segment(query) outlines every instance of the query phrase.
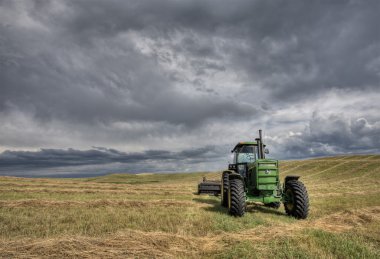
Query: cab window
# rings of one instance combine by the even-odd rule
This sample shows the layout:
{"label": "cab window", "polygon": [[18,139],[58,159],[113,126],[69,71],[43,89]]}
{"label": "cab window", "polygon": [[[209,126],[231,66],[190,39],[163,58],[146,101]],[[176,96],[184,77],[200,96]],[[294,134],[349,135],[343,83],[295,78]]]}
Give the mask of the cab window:
{"label": "cab window", "polygon": [[237,161],[237,163],[251,163],[255,161],[256,159],[256,147],[254,146],[242,146],[238,151],[236,155]]}

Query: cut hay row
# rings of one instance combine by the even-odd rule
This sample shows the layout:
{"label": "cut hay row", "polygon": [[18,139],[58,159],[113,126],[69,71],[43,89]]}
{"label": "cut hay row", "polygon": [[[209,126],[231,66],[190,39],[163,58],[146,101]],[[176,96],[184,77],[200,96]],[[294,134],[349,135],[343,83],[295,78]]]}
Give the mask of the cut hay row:
{"label": "cut hay row", "polygon": [[351,195],[375,195],[380,194],[380,190],[375,190],[363,191],[361,187],[357,189],[361,189],[361,191],[356,191],[352,190],[345,192],[331,192],[315,193],[309,194],[309,197],[311,198],[315,198],[334,197]]}
{"label": "cut hay row", "polygon": [[193,202],[187,201],[165,200],[151,200],[147,201],[129,200],[112,200],[104,199],[100,200],[84,201],[69,201],[47,200],[43,200],[29,199],[27,200],[22,200],[8,201],[0,200],[0,207],[6,207],[10,208],[19,207],[67,207],[71,206],[90,207],[118,206],[129,207],[150,207],[154,206],[165,207],[186,207],[197,206]]}
{"label": "cut hay row", "polygon": [[69,194],[97,194],[101,193],[108,194],[128,194],[151,195],[185,195],[190,193],[191,195],[191,192],[172,191],[145,191],[123,190],[89,190],[85,189],[81,190],[71,189],[51,189],[43,188],[45,189],[33,188],[7,188],[5,189],[0,189],[0,193],[8,192],[21,193],[46,193]]}
{"label": "cut hay row", "polygon": [[[357,172],[362,173],[362,172],[366,172],[373,173],[376,169],[380,168],[380,163],[378,162],[366,162],[362,161],[362,163],[355,163],[343,162],[322,170],[305,171],[301,172],[306,175],[303,176],[308,179],[309,178],[313,178],[320,175],[327,174],[333,170],[334,174],[334,178],[340,175],[346,175],[352,178],[357,176]],[[371,166],[377,166],[370,170],[371,171],[366,170],[366,169]],[[339,172],[334,172],[336,170],[334,169],[339,168],[342,167],[342,170],[337,171]],[[310,173],[305,173],[308,172]]]}
{"label": "cut hay row", "polygon": [[121,191],[125,192],[126,191],[161,191],[164,187],[165,191],[173,191],[177,192],[177,191],[181,192],[185,189],[191,189],[194,187],[191,185],[187,185],[186,188],[184,186],[180,187],[174,187],[166,185],[152,187],[148,186],[149,187],[131,186],[120,187],[110,186],[93,186],[89,185],[85,186],[78,185],[74,186],[61,185],[29,184],[23,184],[11,182],[3,183],[0,182],[0,188],[5,189],[14,187],[13,189],[19,188],[20,189],[50,189],[55,190],[53,189],[68,190],[90,190],[116,192]]}

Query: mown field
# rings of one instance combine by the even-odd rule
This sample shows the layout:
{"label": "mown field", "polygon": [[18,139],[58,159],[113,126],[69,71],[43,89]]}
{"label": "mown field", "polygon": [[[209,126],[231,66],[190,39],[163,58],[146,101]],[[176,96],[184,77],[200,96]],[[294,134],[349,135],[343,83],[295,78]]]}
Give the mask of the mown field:
{"label": "mown field", "polygon": [[283,206],[278,210],[253,205],[249,206],[248,213],[242,218],[230,217],[225,208],[221,207],[219,197],[205,195],[199,196],[195,194],[197,182],[204,176],[210,179],[219,179],[221,173],[153,174],[132,175],[120,174],[93,178],[73,179],[48,179],[0,177],[0,257],[5,258],[55,257],[60,258],[74,257],[89,258],[161,257],[168,258],[374,258],[380,258],[380,155],[344,156],[297,161],[282,161],[280,167],[282,178],[290,174],[301,175],[301,179],[307,187],[311,206],[309,219],[300,221],[285,216]]}

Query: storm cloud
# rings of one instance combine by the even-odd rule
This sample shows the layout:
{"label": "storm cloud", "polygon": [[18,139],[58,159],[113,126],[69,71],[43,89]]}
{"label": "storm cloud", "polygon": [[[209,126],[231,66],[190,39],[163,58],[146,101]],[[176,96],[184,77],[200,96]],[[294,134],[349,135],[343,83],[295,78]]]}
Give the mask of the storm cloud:
{"label": "storm cloud", "polygon": [[[40,175],[47,171],[46,175],[54,176],[54,172],[59,172],[64,171],[63,175],[68,174],[71,176],[76,176],[76,174],[88,176],[113,172],[117,172],[122,169],[125,172],[130,173],[153,172],[161,171],[168,172],[174,172],[181,170],[188,171],[187,166],[193,164],[208,164],[213,163],[221,157],[220,151],[213,146],[207,146],[201,148],[185,150],[178,152],[172,152],[165,150],[149,150],[142,152],[132,152],[128,153],[102,147],[93,147],[89,150],[61,149],[42,149],[34,152],[26,151],[12,151],[8,150],[0,154],[0,175],[8,175],[10,170],[14,175],[23,176],[32,176],[35,174]],[[68,171],[68,168],[73,168],[74,172]]]}
{"label": "storm cloud", "polygon": [[[12,168],[50,168],[84,166],[118,164],[116,171],[213,170],[224,168],[229,159],[228,150],[238,141],[252,139],[259,128],[263,128],[272,156],[281,159],[352,153],[379,153],[380,145],[380,35],[378,31],[380,3],[376,1],[252,1],[218,1],[214,0],[184,1],[166,0],[154,1],[86,0],[18,1],[2,0],[0,4],[0,150],[0,166],[12,175]],[[214,149],[212,157],[204,155],[200,150]],[[94,150],[94,146],[107,148]]]}

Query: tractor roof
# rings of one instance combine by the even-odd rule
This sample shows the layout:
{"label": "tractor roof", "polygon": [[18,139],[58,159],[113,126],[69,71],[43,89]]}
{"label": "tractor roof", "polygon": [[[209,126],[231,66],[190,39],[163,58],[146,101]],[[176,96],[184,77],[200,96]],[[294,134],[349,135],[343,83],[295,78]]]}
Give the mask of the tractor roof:
{"label": "tractor roof", "polygon": [[243,147],[241,146],[252,145],[257,146],[257,142],[253,142],[251,141],[249,142],[240,142],[236,144],[236,145],[231,152],[233,152],[238,148]]}

